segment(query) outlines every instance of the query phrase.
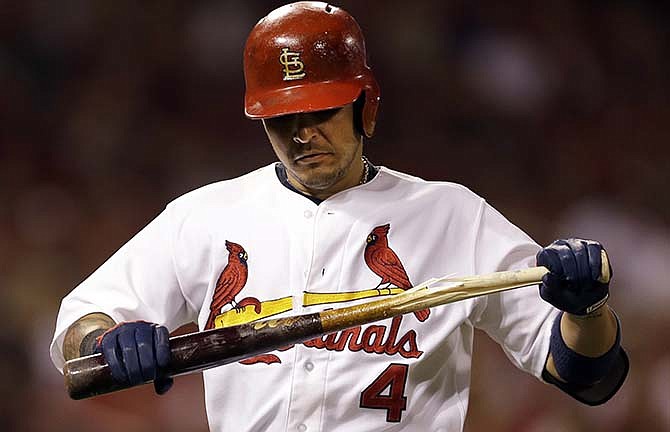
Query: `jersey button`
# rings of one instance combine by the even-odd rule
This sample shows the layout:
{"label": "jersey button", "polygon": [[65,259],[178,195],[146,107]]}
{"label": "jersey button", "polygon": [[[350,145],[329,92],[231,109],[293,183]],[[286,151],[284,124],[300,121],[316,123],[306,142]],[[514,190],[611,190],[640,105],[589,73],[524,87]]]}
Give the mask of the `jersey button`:
{"label": "jersey button", "polygon": [[305,432],[307,430],[307,426],[304,424],[299,424],[297,430],[300,432]]}
{"label": "jersey button", "polygon": [[305,371],[306,369],[309,373],[310,372],[314,369],[314,365],[311,361],[307,361],[304,365]]}
{"label": "jersey button", "polygon": [[313,216],[313,212],[309,210],[305,210],[304,213],[304,217],[308,219],[312,217]]}

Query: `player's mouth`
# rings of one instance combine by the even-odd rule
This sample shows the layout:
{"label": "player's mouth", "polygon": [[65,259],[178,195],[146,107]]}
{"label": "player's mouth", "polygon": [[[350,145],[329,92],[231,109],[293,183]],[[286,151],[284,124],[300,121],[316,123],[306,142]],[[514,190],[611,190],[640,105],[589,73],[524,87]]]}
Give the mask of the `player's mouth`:
{"label": "player's mouth", "polygon": [[323,162],[327,159],[333,156],[333,154],[328,152],[321,152],[317,153],[312,153],[298,156],[293,159],[295,164],[303,165]]}

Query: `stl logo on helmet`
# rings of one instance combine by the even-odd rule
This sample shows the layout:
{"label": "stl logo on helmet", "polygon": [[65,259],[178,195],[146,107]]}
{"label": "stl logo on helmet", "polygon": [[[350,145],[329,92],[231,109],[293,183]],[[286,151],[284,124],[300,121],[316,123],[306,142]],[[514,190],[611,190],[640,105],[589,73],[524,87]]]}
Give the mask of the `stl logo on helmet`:
{"label": "stl logo on helmet", "polygon": [[301,79],[305,77],[304,67],[304,63],[300,59],[300,53],[294,52],[289,51],[289,48],[282,48],[279,58],[280,63],[284,66],[283,71],[284,75],[283,80],[285,81],[292,80]]}

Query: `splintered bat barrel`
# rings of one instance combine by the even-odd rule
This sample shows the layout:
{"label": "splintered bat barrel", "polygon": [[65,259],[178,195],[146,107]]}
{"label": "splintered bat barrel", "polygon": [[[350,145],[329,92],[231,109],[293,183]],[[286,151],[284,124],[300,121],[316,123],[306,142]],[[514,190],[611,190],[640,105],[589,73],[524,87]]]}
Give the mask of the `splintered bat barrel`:
{"label": "splintered bat barrel", "polygon": [[[306,341],[323,333],[319,314],[315,313],[200,332],[170,338],[171,357],[167,375],[174,376],[204,370],[209,368],[234,362],[289,345]],[[66,362],[64,370],[67,391],[72,399],[82,399],[124,389],[131,386],[116,382],[112,376],[109,367],[100,353]]]}

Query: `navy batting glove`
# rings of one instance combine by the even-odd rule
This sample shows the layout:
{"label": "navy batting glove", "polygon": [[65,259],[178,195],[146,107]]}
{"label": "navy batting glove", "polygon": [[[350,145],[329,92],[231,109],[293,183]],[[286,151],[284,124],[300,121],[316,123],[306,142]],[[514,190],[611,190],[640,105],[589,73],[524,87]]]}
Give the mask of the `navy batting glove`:
{"label": "navy batting glove", "polygon": [[[576,315],[586,315],[605,303],[609,295],[609,278],[607,283],[600,282],[602,262],[601,253],[604,249],[601,244],[595,241],[579,239],[567,239],[565,240],[557,240],[541,250],[536,257],[538,266],[543,266],[549,269],[549,273],[545,274],[539,289],[541,298],[561,310]],[[611,277],[612,271],[610,266],[609,272]]]}
{"label": "navy batting glove", "polygon": [[157,394],[164,394],[172,387],[173,378],[166,376],[164,372],[170,360],[169,333],[166,327],[143,321],[134,321],[121,323],[109,329],[97,339],[96,353],[102,353],[110,368],[113,378],[120,383],[126,383],[132,386],[153,380],[155,390]]}

